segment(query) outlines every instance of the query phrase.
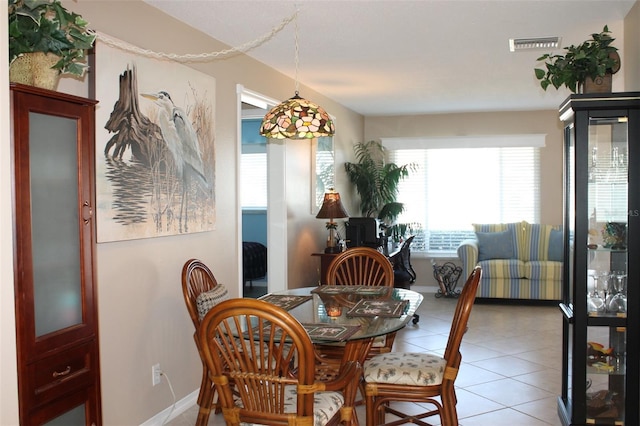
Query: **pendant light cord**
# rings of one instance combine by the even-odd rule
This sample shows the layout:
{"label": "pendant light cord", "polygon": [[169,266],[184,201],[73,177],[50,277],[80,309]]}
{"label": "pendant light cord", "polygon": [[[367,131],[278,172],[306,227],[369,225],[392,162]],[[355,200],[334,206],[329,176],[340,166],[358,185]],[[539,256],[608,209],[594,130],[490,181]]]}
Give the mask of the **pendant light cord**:
{"label": "pendant light cord", "polygon": [[160,52],[141,48],[111,37],[99,31],[93,31],[99,40],[112,47],[120,49],[127,52],[151,58],[160,59],[168,59],[183,63],[192,62],[201,62],[224,58],[235,54],[247,52],[263,44],[271,39],[295,19],[296,29],[296,62],[297,60],[297,18],[298,10],[296,9],[295,13],[283,19],[279,25],[273,28],[267,33],[253,40],[234,47],[220,51],[195,54],[180,54]]}
{"label": "pendant light cord", "polygon": [[299,94],[299,81],[298,77],[299,69],[299,49],[298,26],[298,10],[296,6],[296,10],[294,14],[294,31],[295,51],[294,55],[295,59],[295,95],[298,96]]}

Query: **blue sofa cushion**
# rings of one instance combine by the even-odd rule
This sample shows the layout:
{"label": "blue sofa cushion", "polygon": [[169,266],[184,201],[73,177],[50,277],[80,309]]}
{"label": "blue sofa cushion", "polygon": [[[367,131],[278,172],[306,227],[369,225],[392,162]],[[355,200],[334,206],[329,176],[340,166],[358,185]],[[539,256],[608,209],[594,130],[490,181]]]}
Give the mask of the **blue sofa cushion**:
{"label": "blue sofa cushion", "polygon": [[553,229],[555,230],[551,230],[549,237],[548,260],[552,261],[563,262],[563,234],[562,230],[557,230]]}
{"label": "blue sofa cushion", "polygon": [[515,259],[514,237],[512,229],[508,229],[500,232],[475,232],[478,240],[478,260],[480,261],[494,259]]}

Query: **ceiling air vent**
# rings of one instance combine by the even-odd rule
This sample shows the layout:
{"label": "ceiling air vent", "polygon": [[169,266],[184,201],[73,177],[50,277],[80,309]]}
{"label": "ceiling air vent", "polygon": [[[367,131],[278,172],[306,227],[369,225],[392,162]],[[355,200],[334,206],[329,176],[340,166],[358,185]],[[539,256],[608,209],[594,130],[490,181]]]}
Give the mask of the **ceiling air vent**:
{"label": "ceiling air vent", "polygon": [[538,38],[533,38],[509,39],[509,43],[510,51],[513,52],[522,50],[543,49],[556,49],[560,47],[560,37],[540,37]]}

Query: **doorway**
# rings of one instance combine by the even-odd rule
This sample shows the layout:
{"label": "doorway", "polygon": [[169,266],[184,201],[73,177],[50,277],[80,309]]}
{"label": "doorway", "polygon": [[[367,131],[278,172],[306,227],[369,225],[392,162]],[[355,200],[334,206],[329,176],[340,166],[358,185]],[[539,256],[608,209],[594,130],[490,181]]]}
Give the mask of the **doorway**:
{"label": "doorway", "polygon": [[[286,253],[286,213],[284,167],[284,147],[282,143],[267,142],[265,138],[259,135],[259,127],[266,112],[278,102],[238,85],[238,107],[239,111],[238,136],[237,186],[238,194],[237,201],[239,254],[239,293],[246,297],[258,297],[268,292],[286,289]],[[266,271],[261,270],[266,256]]]}

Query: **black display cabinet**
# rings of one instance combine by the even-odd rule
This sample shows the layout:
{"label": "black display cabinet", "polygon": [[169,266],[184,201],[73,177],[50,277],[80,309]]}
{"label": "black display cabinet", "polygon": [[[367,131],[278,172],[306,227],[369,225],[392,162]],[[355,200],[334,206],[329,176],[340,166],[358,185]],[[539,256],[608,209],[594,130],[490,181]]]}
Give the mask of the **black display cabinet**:
{"label": "black display cabinet", "polygon": [[640,150],[640,92],[571,95],[560,107],[560,118],[564,125],[564,268],[563,298],[560,308],[564,315],[563,332],[562,394],[558,399],[558,414],[563,425],[640,425],[639,383],[640,379]]}

